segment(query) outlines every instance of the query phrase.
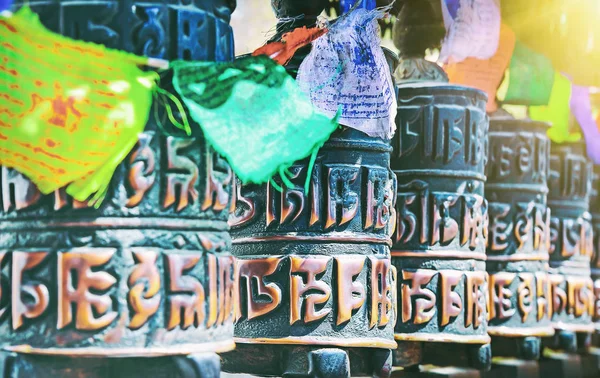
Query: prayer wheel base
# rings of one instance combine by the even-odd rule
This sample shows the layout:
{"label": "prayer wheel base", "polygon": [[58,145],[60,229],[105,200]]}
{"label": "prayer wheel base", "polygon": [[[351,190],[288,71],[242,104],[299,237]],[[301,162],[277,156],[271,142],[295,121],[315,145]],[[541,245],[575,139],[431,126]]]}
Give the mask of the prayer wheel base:
{"label": "prayer wheel base", "polygon": [[422,367],[417,370],[408,369],[394,372],[393,378],[481,378],[482,374],[479,370],[467,368],[455,367],[426,366],[428,367]]}
{"label": "prayer wheel base", "polygon": [[541,338],[537,337],[492,337],[492,355],[495,357],[512,357],[521,360],[538,360],[540,356],[541,346]]}
{"label": "prayer wheel base", "polygon": [[592,347],[580,354],[582,366],[582,371],[583,377],[588,378],[594,378],[600,376],[600,348]]}
{"label": "prayer wheel base", "polygon": [[505,377],[522,378],[539,378],[540,369],[538,363],[535,361],[528,361],[510,358],[494,358],[490,372],[485,373],[485,378],[501,378]]}
{"label": "prayer wheel base", "polygon": [[0,357],[0,378],[46,378],[50,377],[73,378],[122,378],[218,378],[220,374],[220,360],[218,355],[214,353],[208,353],[195,355],[146,358],[75,358],[52,356],[45,356],[26,354],[2,353]]}
{"label": "prayer wheel base", "polygon": [[492,351],[490,343],[481,345],[475,344],[458,344],[436,343],[423,343],[423,358],[421,364],[424,365],[447,366],[474,369],[480,371],[489,371],[491,367],[491,361]]}
{"label": "prayer wheel base", "polygon": [[390,377],[392,365],[392,351],[385,349],[359,348],[332,348],[312,346],[237,344],[236,351],[222,354],[223,362],[223,370],[230,373],[240,373],[265,376],[282,376],[331,378],[357,376],[369,376],[385,378]]}
{"label": "prayer wheel base", "polygon": [[540,377],[549,378],[567,378],[565,377],[574,378],[582,378],[582,365],[580,356],[576,354],[562,353],[545,353],[544,358],[541,359],[539,363],[540,371]]}

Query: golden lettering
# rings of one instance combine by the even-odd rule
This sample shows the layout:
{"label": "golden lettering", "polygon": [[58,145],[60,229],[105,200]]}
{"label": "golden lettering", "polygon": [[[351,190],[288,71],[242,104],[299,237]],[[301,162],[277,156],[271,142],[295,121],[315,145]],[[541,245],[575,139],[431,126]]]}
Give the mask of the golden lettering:
{"label": "golden lettering", "polygon": [[[418,270],[413,272],[402,270],[402,279],[411,283],[401,284],[402,306],[402,322],[406,323],[412,320],[415,325],[427,323],[432,319],[435,313],[436,297],[435,292],[426,287],[437,273],[436,271],[426,270]],[[413,301],[413,296],[415,296],[414,303],[415,303],[414,310],[412,305]]]}
{"label": "golden lettering", "polygon": [[[217,324],[222,324],[231,317],[235,301],[234,300],[236,290],[235,273],[234,271],[235,259],[231,256],[226,255],[218,257],[218,276],[219,284],[218,288],[219,302],[219,315],[217,320]],[[212,291],[209,295],[213,295]]]}
{"label": "golden lettering", "polygon": [[199,196],[196,186],[199,175],[199,170],[196,164],[189,158],[184,156],[180,156],[178,152],[190,146],[197,146],[197,141],[193,139],[179,138],[170,136],[166,138],[167,177],[166,182],[167,186],[163,204],[163,208],[168,208],[177,202],[176,211],[180,211],[184,209],[189,205],[190,201],[195,204]]}
{"label": "golden lettering", "polygon": [[[11,295],[12,299],[11,303],[12,313],[12,328],[15,330],[19,329],[24,323],[24,318],[31,319],[37,318],[47,309],[49,301],[49,294],[48,287],[42,283],[32,284],[25,284],[23,281],[25,271],[36,269],[47,256],[48,252],[24,252],[14,251],[12,254],[12,260],[11,281],[12,291]],[[23,300],[23,294],[26,294],[30,298],[26,304]],[[1,256],[4,257],[4,252]]]}
{"label": "golden lettering", "polygon": [[480,287],[486,286],[486,272],[465,272],[466,278],[466,287],[465,304],[466,310],[465,323],[465,327],[470,327],[471,325],[476,329],[482,324],[486,316],[485,311],[487,299],[485,294],[486,290]]}
{"label": "golden lettering", "polygon": [[567,303],[567,295],[565,291],[559,286],[564,282],[564,277],[561,275],[550,275],[549,277],[551,293],[553,314],[558,314],[562,313],[566,309]]}
{"label": "golden lettering", "polygon": [[[334,226],[341,226],[349,222],[354,218],[358,211],[359,205],[359,195],[351,187],[358,177],[359,172],[358,167],[350,166],[341,166],[337,167],[327,167],[327,189],[326,193],[327,213],[325,228],[328,229]],[[342,214],[339,217],[338,212]]]}
{"label": "golden lettering", "polygon": [[276,257],[269,257],[271,258],[244,260],[238,258],[236,269],[238,273],[239,290],[238,301],[238,317],[241,317],[241,312],[244,307],[242,304],[242,280],[246,281],[246,298],[247,319],[250,320],[269,313],[274,310],[280,305],[282,297],[281,289],[275,282],[265,283],[264,279],[274,273],[279,265],[280,259]]}
{"label": "golden lettering", "polygon": [[455,205],[459,197],[452,195],[446,194],[442,196],[438,195],[432,195],[432,212],[433,216],[432,223],[432,236],[431,245],[435,245],[439,242],[442,245],[449,245],[458,235],[459,228],[457,222],[451,218],[450,213],[451,207]]}
{"label": "golden lettering", "polygon": [[144,325],[150,317],[156,313],[159,307],[161,299],[159,292],[161,288],[160,274],[156,266],[156,262],[158,257],[158,253],[150,250],[143,250],[139,249],[132,252],[133,258],[137,264],[130,275],[128,281],[128,285],[130,289],[128,296],[128,303],[131,308],[133,315],[129,324],[129,328],[133,329],[137,329]]}
{"label": "golden lettering", "polygon": [[336,325],[340,325],[350,320],[352,316],[352,312],[362,307],[366,299],[366,294],[364,285],[360,282],[354,280],[361,272],[364,266],[365,260],[365,256],[344,256],[335,258],[337,269],[337,318]]}
{"label": "golden lettering", "polygon": [[537,321],[539,322],[546,314],[550,319],[552,316],[552,307],[550,301],[548,300],[551,290],[551,286],[549,278],[547,274],[539,272],[536,272],[535,275],[536,280],[537,308]]}
{"label": "golden lettering", "polygon": [[[290,259],[291,266],[290,275],[290,325],[302,320],[306,323],[318,320],[324,317],[331,311],[328,307],[317,311],[316,306],[324,304],[328,301],[331,295],[331,288],[324,282],[316,279],[316,276],[324,272],[330,259],[329,257],[322,256],[302,258],[293,255]],[[304,303],[304,316],[302,316],[302,311]],[[304,283],[304,275],[307,279]]]}
{"label": "golden lettering", "polygon": [[462,299],[459,294],[453,291],[453,288],[458,285],[463,275],[460,271],[445,270],[440,272],[440,277],[439,275],[442,300],[440,326],[445,326],[450,323],[452,317],[456,317],[462,312]]}
{"label": "golden lettering", "polygon": [[522,323],[525,323],[534,306],[534,273],[520,273],[519,275],[520,283],[517,290],[518,294],[517,303],[521,316]]}
{"label": "golden lettering", "polygon": [[171,330],[179,326],[180,328],[185,330],[191,326],[197,328],[204,322],[205,314],[205,293],[202,285],[196,278],[185,274],[195,268],[201,257],[200,254],[183,254],[169,253],[166,256],[167,283],[168,281],[167,299],[169,311],[167,319],[167,329]]}
{"label": "golden lettering", "polygon": [[141,202],[146,192],[154,185],[156,177],[155,172],[155,167],[156,161],[154,152],[150,146],[153,134],[146,132],[139,134],[138,139],[137,146],[134,150],[129,159],[130,168],[128,174],[128,182],[133,194],[128,198],[127,207],[135,207]]}
{"label": "golden lettering", "polygon": [[512,307],[511,299],[512,293],[509,287],[516,276],[516,273],[501,272],[490,275],[489,279],[490,303],[490,319],[503,319],[510,318],[515,313],[516,309]]}
{"label": "golden lettering", "polygon": [[218,314],[217,281],[217,257],[213,254],[207,254],[208,258],[208,274],[209,282],[208,307],[209,309],[206,323],[206,327],[209,328],[213,326],[216,323]]}
{"label": "golden lettering", "polygon": [[224,163],[217,153],[213,149],[207,142],[206,147],[206,167],[205,176],[206,182],[204,199],[201,205],[202,212],[211,209],[216,212],[226,209],[229,202],[229,186],[233,179],[233,174],[231,169],[228,164]]}
{"label": "golden lettering", "polygon": [[117,279],[107,272],[101,271],[93,271],[92,268],[97,268],[109,262],[115,253],[116,249],[100,248],[91,249],[77,248],[67,252],[58,252],[58,317],[57,328],[61,330],[73,322],[73,305],[75,305],[75,329],[80,330],[85,330],[89,331],[101,329],[109,325],[118,315],[117,311],[112,311],[113,299],[107,294],[95,294],[91,292],[106,292],[116,284]]}
{"label": "golden lettering", "polygon": [[379,259],[370,255],[369,259],[371,263],[371,272],[370,276],[371,294],[370,328],[377,326],[381,327],[387,325],[390,320],[390,313],[393,309],[393,305],[391,299],[391,284],[390,269],[391,263],[389,258],[385,259]]}

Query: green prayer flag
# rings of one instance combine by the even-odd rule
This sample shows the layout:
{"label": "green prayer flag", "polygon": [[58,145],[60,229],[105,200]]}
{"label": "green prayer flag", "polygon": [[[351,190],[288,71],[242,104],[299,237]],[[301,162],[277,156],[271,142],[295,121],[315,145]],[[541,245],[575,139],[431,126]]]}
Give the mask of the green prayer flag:
{"label": "green prayer flag", "polygon": [[296,161],[304,158],[325,142],[338,126],[336,121],[316,112],[310,101],[300,90],[294,79],[286,73],[285,69],[266,56],[248,56],[229,63],[175,61],[170,64],[174,72],[173,85],[187,107],[193,120],[199,123],[206,138],[216,151],[226,158],[237,175],[243,182],[262,183],[267,181],[276,173],[281,173]]}
{"label": "green prayer flag", "polygon": [[44,195],[65,186],[68,194],[80,202],[90,199],[90,204],[99,205],[105,194],[114,171],[134,146],[147,121],[152,99],[155,74],[142,72],[136,65],[145,63],[147,59],[94,44],[76,41],[51,32],[44,28],[37,15],[25,6],[13,15],[0,14],[0,165],[16,169],[30,179]]}
{"label": "green prayer flag", "polygon": [[551,93],[553,88],[555,73],[551,62],[547,57],[532,50],[523,44],[517,41],[509,66],[508,71],[509,78],[507,92],[502,102],[510,104],[538,106],[547,105],[550,100]]}
{"label": "green prayer flag", "polygon": [[557,143],[570,142],[574,142],[581,139],[581,132],[571,132],[569,127],[570,123],[570,101],[572,89],[572,85],[569,79],[557,71],[554,76],[554,83],[548,104],[544,106],[531,106],[529,109],[529,117],[533,120],[549,122],[553,125],[548,131],[548,135],[550,139]]}

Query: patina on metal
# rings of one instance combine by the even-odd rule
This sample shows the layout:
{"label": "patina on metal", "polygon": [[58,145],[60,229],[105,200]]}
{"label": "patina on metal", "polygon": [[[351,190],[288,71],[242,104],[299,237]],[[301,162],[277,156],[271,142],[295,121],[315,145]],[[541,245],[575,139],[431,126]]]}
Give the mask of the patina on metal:
{"label": "patina on metal", "polygon": [[423,343],[422,363],[433,363],[437,365],[470,366],[483,370],[489,368],[491,358],[487,330],[487,276],[485,265],[488,222],[487,202],[484,196],[484,168],[487,162],[489,120],[485,112],[486,95],[477,89],[432,82],[404,83],[398,86],[398,113],[396,121],[398,129],[392,141],[393,151],[390,164],[398,179],[396,210],[396,230],[393,237],[392,262],[398,271],[398,319],[395,329],[396,341]]}
{"label": "patina on metal", "polygon": [[[233,178],[231,168],[203,140],[165,136],[158,132],[152,118],[131,154],[117,170],[106,198],[98,210],[73,200],[61,190],[44,197],[22,174],[10,169],[0,167],[0,250],[2,294],[1,306],[0,344],[5,352],[2,361],[6,377],[145,377],[156,376],[215,377],[219,375],[219,360],[216,353],[233,349],[234,293],[234,260],[230,252],[231,242],[227,225]],[[153,57],[168,59],[231,60],[233,53],[232,34],[228,21],[234,5],[219,1],[208,1],[199,6],[189,3],[185,7],[165,1],[137,2],[127,0],[99,2],[42,1],[29,4],[46,26],[67,36]],[[189,354],[197,354],[192,358],[175,357]],[[149,361],[135,357],[157,357]]]}
{"label": "patina on metal", "polygon": [[[295,163],[289,170],[292,187],[275,178],[276,185],[237,185],[234,209],[230,221],[239,291],[235,331],[236,350],[224,355],[224,371],[263,375],[310,377],[389,376],[391,369],[391,349],[395,348],[393,329],[396,317],[395,296],[395,269],[391,266],[389,253],[395,184],[394,176],[389,167],[390,146],[387,142],[341,126],[320,149],[313,168],[309,170],[309,158]],[[272,3],[278,17],[306,18],[302,23],[315,19],[325,8],[327,1],[279,0]],[[307,52],[299,50],[286,69],[293,73]],[[308,193],[303,189],[307,177],[310,181]],[[278,30],[284,27],[285,22],[280,22]]]}
{"label": "patina on metal", "polygon": [[[300,161],[290,168],[294,187],[289,188],[282,184],[283,192],[278,192],[272,184],[238,186],[234,213],[231,217],[233,252],[237,259],[237,275],[239,283],[239,311],[235,328],[236,351],[225,355],[225,371],[263,375],[346,376],[350,366],[353,375],[364,374],[382,376],[390,373],[390,349],[397,347],[392,335],[395,318],[395,270],[390,264],[390,221],[392,217],[395,182],[389,166],[389,144],[351,129],[345,129],[334,133],[330,139],[320,150],[312,172],[308,171],[308,160]],[[307,194],[303,188],[306,176],[310,174],[310,188]],[[341,364],[339,369],[324,369],[330,364]]]}
{"label": "patina on metal", "polygon": [[486,171],[485,195],[489,205],[489,227],[486,268],[489,275],[489,323],[488,332],[492,337],[493,356],[517,357],[521,359],[537,359],[540,353],[541,337],[554,336],[554,330],[551,323],[552,303],[548,273],[550,237],[550,211],[547,206],[549,154],[550,142],[546,134],[549,124],[524,119],[516,120],[501,109],[491,116],[489,138],[489,161]]}
{"label": "patina on metal", "polygon": [[550,289],[553,305],[552,322],[556,332],[555,339],[547,344],[552,348],[572,352],[577,349],[577,333],[580,340],[585,340],[595,329],[592,319],[594,308],[593,282],[591,277],[590,262],[593,251],[593,234],[589,209],[592,174],[592,164],[586,156],[584,143],[558,144],[553,143],[551,147],[550,170],[548,181],[549,190],[548,203],[552,213],[551,220],[550,271]]}

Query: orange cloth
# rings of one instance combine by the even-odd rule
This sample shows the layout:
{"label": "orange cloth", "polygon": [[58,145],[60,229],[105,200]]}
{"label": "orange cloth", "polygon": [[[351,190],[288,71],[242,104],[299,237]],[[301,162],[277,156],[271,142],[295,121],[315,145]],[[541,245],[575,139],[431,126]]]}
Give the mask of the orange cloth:
{"label": "orange cloth", "polygon": [[316,27],[312,28],[302,27],[301,28],[297,28],[290,32],[283,34],[281,41],[273,42],[265,45],[259,48],[252,53],[253,56],[263,55],[267,55],[280,65],[284,65],[288,63],[298,49],[307,45],[327,32],[328,29]]}
{"label": "orange cloth", "polygon": [[487,60],[481,60],[474,58],[468,58],[461,62],[448,64],[444,68],[449,78],[450,83],[459,84],[480,89],[486,92],[488,96],[488,100],[486,110],[489,113],[497,110],[496,93],[502,81],[505,72],[510,62],[515,45],[516,39],[514,32],[507,25],[502,24],[500,32],[500,38],[498,48],[494,56]]}

